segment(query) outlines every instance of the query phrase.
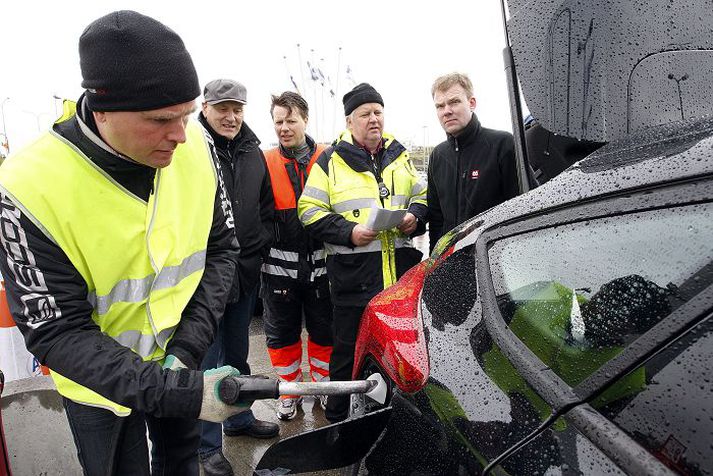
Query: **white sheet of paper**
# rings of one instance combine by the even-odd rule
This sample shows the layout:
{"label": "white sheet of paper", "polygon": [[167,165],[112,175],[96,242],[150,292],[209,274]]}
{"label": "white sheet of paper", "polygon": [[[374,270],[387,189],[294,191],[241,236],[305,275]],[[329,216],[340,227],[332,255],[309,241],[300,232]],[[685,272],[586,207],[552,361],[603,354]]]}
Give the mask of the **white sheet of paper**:
{"label": "white sheet of paper", "polygon": [[389,210],[381,208],[372,207],[369,218],[365,225],[372,230],[379,231],[387,230],[395,227],[400,224],[407,211],[406,209]]}

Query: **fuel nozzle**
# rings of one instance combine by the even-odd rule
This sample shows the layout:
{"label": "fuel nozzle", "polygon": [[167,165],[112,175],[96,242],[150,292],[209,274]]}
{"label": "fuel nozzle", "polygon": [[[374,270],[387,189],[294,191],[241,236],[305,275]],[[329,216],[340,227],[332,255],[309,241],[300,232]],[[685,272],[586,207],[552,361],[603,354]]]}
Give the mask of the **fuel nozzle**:
{"label": "fuel nozzle", "polygon": [[219,384],[219,396],[224,403],[232,405],[239,404],[248,404],[255,400],[277,398],[281,395],[349,395],[355,393],[362,393],[381,404],[385,402],[387,391],[387,386],[380,374],[373,374],[365,380],[351,381],[317,382],[286,382],[268,378],[264,376],[232,376],[224,378]]}

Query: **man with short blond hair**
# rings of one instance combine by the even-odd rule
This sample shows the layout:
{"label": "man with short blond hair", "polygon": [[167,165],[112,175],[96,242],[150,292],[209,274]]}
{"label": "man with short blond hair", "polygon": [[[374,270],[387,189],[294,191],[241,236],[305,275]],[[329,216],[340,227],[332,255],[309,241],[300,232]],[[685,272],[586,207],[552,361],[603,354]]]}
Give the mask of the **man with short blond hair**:
{"label": "man with short blond hair", "polygon": [[518,183],[515,164],[513,139],[510,133],[482,127],[475,113],[476,102],[471,81],[466,74],[452,73],[440,77],[435,80],[431,90],[438,119],[447,136],[447,140],[436,146],[430,156],[428,168],[428,213],[430,250],[434,247],[439,239],[449,230],[470,218],[517,195]]}
{"label": "man with short blond hair", "polygon": [[464,74],[455,72],[438,77],[434,82],[431,89],[432,98],[435,95],[436,91],[446,91],[454,86],[459,85],[463,90],[468,98],[474,97],[473,86],[469,77]]}

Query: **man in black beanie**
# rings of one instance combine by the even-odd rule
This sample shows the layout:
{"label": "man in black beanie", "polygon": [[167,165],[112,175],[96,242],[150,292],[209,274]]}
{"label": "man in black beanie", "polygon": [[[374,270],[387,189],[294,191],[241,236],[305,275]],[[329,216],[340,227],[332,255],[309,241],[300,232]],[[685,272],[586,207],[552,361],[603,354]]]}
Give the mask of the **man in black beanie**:
{"label": "man in black beanie", "polygon": [[[326,265],[333,305],[333,349],[329,366],[329,378],[333,381],[351,380],[356,337],[362,314],[369,300],[382,290],[392,284],[421,259],[421,253],[412,246],[410,238],[425,232],[426,203],[426,184],[419,178],[406,150],[394,137],[384,132],[384,102],[381,95],[368,83],[360,83],[343,97],[347,129],[342,133],[334,146],[324,152],[312,168],[299,201],[298,212],[305,229],[314,239],[324,242],[327,255]],[[380,208],[399,212],[404,215],[396,227],[371,229],[368,225],[370,215]],[[348,397],[329,396],[325,416],[333,423],[348,417]]]}
{"label": "man in black beanie", "polygon": [[223,404],[218,397],[218,384],[226,376],[240,374],[233,367],[197,371],[214,334],[230,290],[239,249],[235,236],[231,205],[226,194],[217,157],[201,126],[188,120],[196,109],[195,100],[200,91],[194,65],[179,36],[160,22],[132,11],[117,11],[92,22],[81,36],[79,46],[84,93],[49,132],[5,162],[0,173],[0,212],[6,225],[0,235],[0,271],[5,279],[10,310],[31,351],[50,371],[63,401],[84,474],[143,475],[150,474],[146,427],[152,441],[151,473],[198,475],[199,419],[218,423],[247,408]]}

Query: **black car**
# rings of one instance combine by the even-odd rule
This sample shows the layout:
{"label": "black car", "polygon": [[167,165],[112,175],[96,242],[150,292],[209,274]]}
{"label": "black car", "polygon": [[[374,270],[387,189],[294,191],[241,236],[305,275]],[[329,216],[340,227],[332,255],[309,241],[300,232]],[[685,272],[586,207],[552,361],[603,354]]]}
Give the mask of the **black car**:
{"label": "black car", "polygon": [[[388,424],[361,464],[371,474],[477,474],[487,468],[498,474],[654,474],[672,471],[682,474],[713,474],[713,381],[709,370],[713,351],[713,118],[649,131],[620,143],[611,143],[543,187],[496,208],[456,228],[440,242],[430,259],[372,301],[365,315],[357,350],[358,378],[379,370],[393,381]],[[409,321],[409,309],[417,309],[423,324],[423,338],[399,321]],[[610,155],[631,145],[636,152],[615,162]],[[414,294],[421,303],[409,307],[407,300]]]}
{"label": "black car", "polygon": [[[509,29],[516,63],[529,108],[549,132],[605,145],[546,184],[463,223],[441,239],[430,257],[372,300],[363,316],[355,357],[355,379],[378,372],[389,380],[389,398],[384,406],[354,395],[350,420],[272,447],[258,468],[275,468],[278,463],[295,471],[344,466],[346,474],[440,475],[501,474],[534,475],[577,474],[713,474],[713,379],[709,367],[713,361],[713,115],[713,23],[710,4],[700,0],[679,4],[666,1],[559,2],[511,0]],[[296,447],[311,458],[298,458]]]}

